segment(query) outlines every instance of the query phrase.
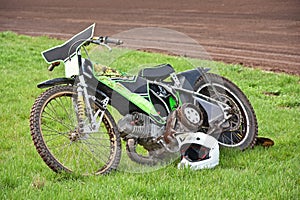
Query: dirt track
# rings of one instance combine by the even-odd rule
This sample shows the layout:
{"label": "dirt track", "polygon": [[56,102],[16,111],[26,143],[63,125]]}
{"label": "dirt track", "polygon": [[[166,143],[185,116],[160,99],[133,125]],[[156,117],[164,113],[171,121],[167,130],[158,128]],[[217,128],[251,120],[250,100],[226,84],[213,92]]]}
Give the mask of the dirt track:
{"label": "dirt track", "polygon": [[253,0],[246,0],[242,1],[234,0],[207,1],[189,0],[182,1],[176,0],[152,1],[140,0],[115,0],[111,1],[97,0],[84,1],[58,0],[46,0],[42,1],[26,0],[21,1],[15,0],[0,0],[0,31],[10,30],[29,35],[47,35],[65,39],[94,22],[97,24],[96,29],[96,34],[110,35],[133,28],[153,26],[169,28],[186,34],[198,41],[209,53],[214,60],[220,60],[230,63],[241,63],[247,66],[259,67],[267,70],[290,73],[300,75],[300,0],[267,0],[263,1]]}

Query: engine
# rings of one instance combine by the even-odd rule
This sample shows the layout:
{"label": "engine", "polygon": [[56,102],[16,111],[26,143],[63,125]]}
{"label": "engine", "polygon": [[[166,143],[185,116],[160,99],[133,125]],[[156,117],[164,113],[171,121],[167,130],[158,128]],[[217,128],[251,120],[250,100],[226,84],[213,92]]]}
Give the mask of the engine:
{"label": "engine", "polygon": [[119,120],[117,125],[120,132],[124,133],[130,137],[137,138],[155,138],[163,134],[164,128],[165,127],[160,127],[151,122],[151,119],[146,115],[142,113],[135,113],[131,114],[128,114],[121,119]]}
{"label": "engine", "polygon": [[203,115],[200,109],[196,106],[190,103],[185,103],[169,114],[166,125],[161,127],[152,122],[149,116],[145,115],[146,114],[138,113],[128,114],[118,121],[118,128],[121,133],[126,134],[127,137],[138,138],[157,138],[163,135],[168,144],[168,139],[173,134],[177,132],[194,132],[198,131],[201,126],[203,122]]}

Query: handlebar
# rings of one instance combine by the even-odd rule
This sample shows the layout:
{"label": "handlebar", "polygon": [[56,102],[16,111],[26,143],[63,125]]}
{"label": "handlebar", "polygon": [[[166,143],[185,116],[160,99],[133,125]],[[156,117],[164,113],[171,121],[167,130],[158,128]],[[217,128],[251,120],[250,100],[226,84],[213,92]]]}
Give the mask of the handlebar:
{"label": "handlebar", "polygon": [[124,43],[119,39],[112,38],[108,37],[105,37],[104,42],[106,44],[110,43],[113,44],[120,45]]}
{"label": "handlebar", "polygon": [[105,36],[107,37],[102,37],[102,36],[100,37],[93,37],[91,41],[89,42],[96,44],[111,44],[120,45],[124,43],[119,39],[117,39],[109,37]]}

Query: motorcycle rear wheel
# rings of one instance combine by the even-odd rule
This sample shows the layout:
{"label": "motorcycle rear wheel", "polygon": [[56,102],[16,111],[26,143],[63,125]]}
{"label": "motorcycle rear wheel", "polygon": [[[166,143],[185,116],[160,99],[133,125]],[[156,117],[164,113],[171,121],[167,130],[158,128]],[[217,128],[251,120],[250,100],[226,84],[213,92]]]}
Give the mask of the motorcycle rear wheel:
{"label": "motorcycle rear wheel", "polygon": [[110,113],[106,111],[103,118],[98,132],[94,133],[87,133],[83,135],[78,132],[78,124],[76,114],[76,98],[73,86],[54,86],[43,93],[37,98],[31,110],[30,121],[31,136],[37,151],[46,164],[55,172],[70,172],[82,175],[91,175],[106,174],[117,168],[121,157],[121,146],[120,135],[114,120]]}
{"label": "motorcycle rear wheel", "polygon": [[231,113],[232,117],[227,121],[231,127],[226,130],[217,134],[216,138],[221,146],[230,147],[234,147],[239,148],[243,150],[249,147],[253,147],[256,142],[256,138],[258,134],[258,128],[256,116],[253,108],[245,94],[233,83],[227,79],[221,76],[214,74],[208,73],[200,77],[196,82],[194,88],[195,91],[202,94],[227,104],[231,107]]}

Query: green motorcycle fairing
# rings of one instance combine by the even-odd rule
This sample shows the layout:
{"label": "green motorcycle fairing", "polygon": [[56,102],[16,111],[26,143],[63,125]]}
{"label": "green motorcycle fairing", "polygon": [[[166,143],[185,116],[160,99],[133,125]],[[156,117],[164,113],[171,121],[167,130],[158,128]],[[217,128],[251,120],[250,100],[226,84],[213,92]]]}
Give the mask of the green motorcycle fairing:
{"label": "green motorcycle fairing", "polygon": [[[118,93],[130,102],[135,105],[142,110],[152,118],[152,119],[161,124],[165,124],[165,120],[160,116],[151,102],[152,101],[150,101],[146,99],[150,99],[149,94],[147,96],[146,94],[143,96],[139,94],[132,92],[120,82],[126,83],[125,79],[121,80],[112,79],[106,76],[102,76],[97,79],[103,84],[107,86],[113,90],[113,91]],[[131,81],[130,79],[127,81]]]}

